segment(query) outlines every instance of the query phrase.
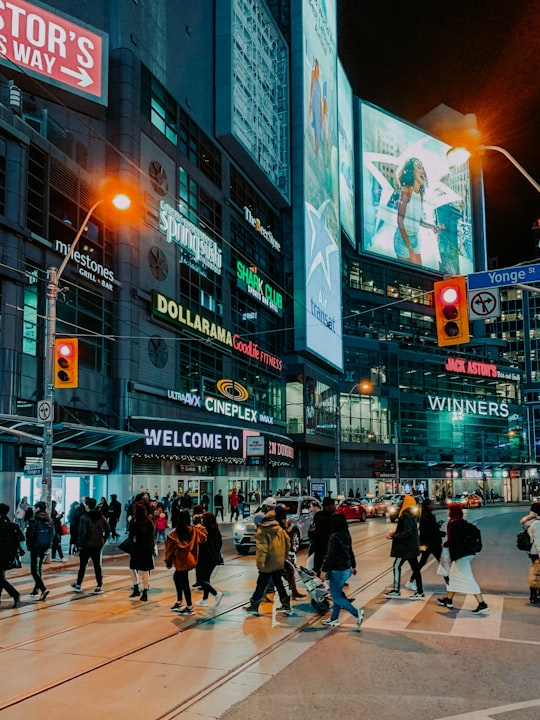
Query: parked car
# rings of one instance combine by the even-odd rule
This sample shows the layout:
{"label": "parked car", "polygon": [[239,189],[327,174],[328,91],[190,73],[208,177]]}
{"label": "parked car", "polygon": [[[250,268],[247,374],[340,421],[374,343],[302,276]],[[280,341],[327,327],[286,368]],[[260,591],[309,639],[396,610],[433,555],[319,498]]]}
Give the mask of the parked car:
{"label": "parked car", "polygon": [[365,522],[368,514],[366,506],[358,499],[350,498],[344,498],[339,501],[336,507],[336,511],[342,513],[348,521],[353,520],[357,520],[361,522]]}
{"label": "parked car", "polygon": [[297,552],[301,545],[308,542],[308,531],[313,519],[314,510],[322,509],[320,503],[314,496],[284,496],[286,497],[268,498],[262,502],[252,515],[245,519],[236,523],[233,527],[233,541],[239,554],[246,555],[255,548],[255,535],[256,527],[253,521],[253,516],[259,512],[266,512],[277,504],[287,507],[287,519],[289,523],[289,532],[291,540],[291,550]]}
{"label": "parked car", "polygon": [[386,512],[387,505],[392,503],[395,496],[394,494],[384,494],[384,495],[374,498],[372,503],[375,509],[375,516],[380,517],[385,517],[387,513]]}
{"label": "parked car", "polygon": [[474,494],[463,493],[462,495],[453,498],[448,502],[455,503],[460,503],[466,508],[477,508],[482,506],[482,499],[478,495]]}
{"label": "parked car", "polygon": [[361,498],[361,502],[364,506],[366,510],[367,517],[376,517],[376,509],[374,503],[374,498]]}
{"label": "parked car", "polygon": [[[389,517],[391,522],[396,522],[398,517],[401,503],[406,495],[402,494],[400,495],[395,495],[390,503],[387,504],[386,511],[386,516]],[[421,496],[413,496],[415,500],[416,505],[412,507],[412,512],[417,515],[419,515],[421,506],[422,498]]]}

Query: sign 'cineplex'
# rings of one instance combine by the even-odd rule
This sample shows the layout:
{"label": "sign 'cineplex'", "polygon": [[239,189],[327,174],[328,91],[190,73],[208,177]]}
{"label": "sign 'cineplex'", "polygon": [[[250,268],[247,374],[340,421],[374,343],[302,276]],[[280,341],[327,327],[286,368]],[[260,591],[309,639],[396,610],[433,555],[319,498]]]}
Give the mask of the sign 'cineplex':
{"label": "sign 'cineplex'", "polygon": [[160,293],[154,292],[152,296],[152,314],[178,327],[194,331],[231,348],[235,351],[247,356],[265,366],[281,371],[283,366],[281,359],[260,348],[258,344],[252,341],[245,341],[238,335],[210,320],[194,312]]}
{"label": "sign 'cineplex'", "polygon": [[104,74],[108,52],[108,36],[94,28],[90,29],[79,21],[75,22],[57,11],[53,14],[40,5],[20,0],[0,0],[0,62],[10,67],[17,66],[36,76],[41,80],[88,97],[102,104],[107,105],[107,83]]}

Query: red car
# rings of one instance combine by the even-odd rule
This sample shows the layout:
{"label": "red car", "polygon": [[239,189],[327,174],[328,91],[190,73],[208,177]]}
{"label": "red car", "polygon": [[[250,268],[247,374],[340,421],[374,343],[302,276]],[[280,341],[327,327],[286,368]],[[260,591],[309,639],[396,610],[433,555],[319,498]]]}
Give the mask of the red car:
{"label": "red car", "polygon": [[364,504],[358,500],[353,498],[346,498],[341,500],[337,506],[336,511],[344,514],[348,521],[357,520],[361,522],[365,522],[368,514],[368,510]]}

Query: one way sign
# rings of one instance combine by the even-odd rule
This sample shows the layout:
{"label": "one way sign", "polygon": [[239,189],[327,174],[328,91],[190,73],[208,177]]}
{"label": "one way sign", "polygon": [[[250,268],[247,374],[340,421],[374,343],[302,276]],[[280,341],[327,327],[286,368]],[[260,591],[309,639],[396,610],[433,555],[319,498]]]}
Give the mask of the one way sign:
{"label": "one way sign", "polygon": [[107,105],[107,80],[108,36],[96,29],[91,29],[81,22],[77,22],[56,10],[52,12],[43,6],[21,0],[12,0],[8,2],[0,2],[0,63],[33,75],[46,82],[87,97],[102,104]]}

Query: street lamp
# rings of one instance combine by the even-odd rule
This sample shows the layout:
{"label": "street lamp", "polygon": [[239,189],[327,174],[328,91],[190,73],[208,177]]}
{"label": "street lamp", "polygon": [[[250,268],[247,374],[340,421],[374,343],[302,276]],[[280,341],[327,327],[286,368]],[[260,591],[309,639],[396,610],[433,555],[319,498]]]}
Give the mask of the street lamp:
{"label": "street lamp", "polygon": [[370,380],[362,380],[353,384],[343,402],[340,405],[339,400],[336,404],[336,416],[335,429],[336,433],[335,438],[335,466],[336,490],[339,494],[340,490],[341,474],[341,411],[346,402],[349,401],[354,390],[358,388],[360,394],[365,393],[369,393],[374,388]]}
{"label": "street lamp", "polygon": [[[491,150],[499,153],[506,157],[539,193],[540,191],[540,185],[514,157],[504,148],[494,145],[475,145],[474,150],[482,153],[487,150]],[[448,150],[447,157],[451,165],[456,166],[462,165],[470,159],[471,151],[464,147],[455,147]]]}
{"label": "street lamp", "polygon": [[59,281],[93,213],[99,205],[108,199],[118,211],[125,211],[131,207],[131,198],[124,193],[117,193],[112,196],[103,197],[96,201],[89,209],[70,246],[69,250],[59,268],[49,267],[48,272],[48,288],[46,314],[45,320],[46,326],[46,338],[44,364],[44,402],[40,404],[39,415],[43,422],[43,450],[42,489],[43,499],[50,509],[52,496],[53,454],[54,396],[54,361],[57,317],[56,308],[57,298],[59,291]]}

